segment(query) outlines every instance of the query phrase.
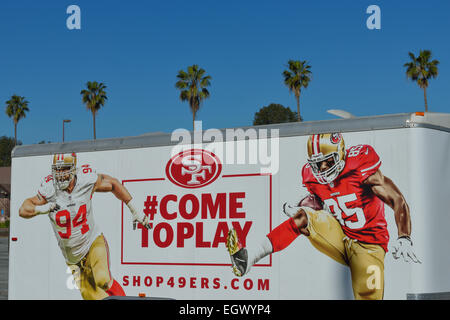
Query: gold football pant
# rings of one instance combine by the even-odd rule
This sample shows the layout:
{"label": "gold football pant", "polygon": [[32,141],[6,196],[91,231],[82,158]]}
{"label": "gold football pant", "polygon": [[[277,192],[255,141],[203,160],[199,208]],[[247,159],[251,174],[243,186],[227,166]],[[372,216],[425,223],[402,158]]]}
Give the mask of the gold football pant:
{"label": "gold football pant", "polygon": [[323,253],[340,263],[349,266],[351,273],[352,286],[355,299],[364,299],[379,300],[383,299],[384,289],[384,261],[385,251],[380,245],[363,243],[347,237],[344,233],[338,221],[329,213],[323,210],[317,211],[305,209],[308,217],[308,228],[310,235],[308,238],[313,246]]}
{"label": "gold football pant", "polygon": [[70,265],[75,282],[80,290],[83,299],[88,300],[98,300],[103,299],[109,296],[106,291],[112,278],[109,267],[109,249],[106,240],[103,235],[99,235],[92,244],[88,253],[77,265]]}

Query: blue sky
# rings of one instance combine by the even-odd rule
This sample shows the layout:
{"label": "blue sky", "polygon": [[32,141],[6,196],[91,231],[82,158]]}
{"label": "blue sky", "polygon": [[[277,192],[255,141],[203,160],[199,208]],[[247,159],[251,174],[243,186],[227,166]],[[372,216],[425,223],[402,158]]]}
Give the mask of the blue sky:
{"label": "blue sky", "polygon": [[[404,67],[409,51],[416,53],[421,49],[431,49],[434,57],[440,61],[438,78],[431,81],[428,92],[430,112],[450,112],[450,0],[416,1],[345,0],[297,1],[235,1],[174,1],[122,1],[71,1],[1,0],[0,7],[0,135],[14,136],[13,123],[4,112],[6,101],[14,94],[25,96],[30,103],[30,112],[18,125],[18,137],[25,145],[45,141],[60,142],[62,137],[62,120],[66,118],[73,120],[66,127],[66,141],[92,139],[92,116],[81,102],[80,92],[88,81],[99,81],[107,85],[108,102],[97,116],[97,139],[130,136],[156,131],[170,132],[178,128],[192,129],[192,118],[188,105],[179,101],[179,92],[174,87],[177,71],[195,63],[212,75],[211,95],[198,114],[204,129],[246,126],[251,125],[255,112],[271,103],[278,103],[296,109],[295,98],[284,85],[281,74],[289,59],[307,60],[312,67],[313,80],[301,97],[302,115],[306,121],[332,119],[327,109],[344,109],[358,116],[423,111],[423,93],[416,84],[406,79]],[[67,8],[71,3],[81,7],[81,30],[68,30],[66,26]],[[366,8],[373,3],[381,8],[381,30],[368,30]]]}

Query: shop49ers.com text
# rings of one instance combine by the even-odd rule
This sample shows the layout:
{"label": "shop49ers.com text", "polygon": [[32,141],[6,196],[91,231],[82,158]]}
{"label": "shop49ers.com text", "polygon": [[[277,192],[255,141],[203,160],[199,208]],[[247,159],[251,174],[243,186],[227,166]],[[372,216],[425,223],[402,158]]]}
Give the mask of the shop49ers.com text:
{"label": "shop49ers.com text", "polygon": [[143,287],[170,288],[207,289],[244,290],[248,291],[252,290],[261,291],[268,291],[270,288],[269,279],[234,278],[229,281],[223,281],[219,278],[197,277],[181,276],[177,277],[151,276],[129,275],[124,275],[122,279],[122,285],[125,287]]}

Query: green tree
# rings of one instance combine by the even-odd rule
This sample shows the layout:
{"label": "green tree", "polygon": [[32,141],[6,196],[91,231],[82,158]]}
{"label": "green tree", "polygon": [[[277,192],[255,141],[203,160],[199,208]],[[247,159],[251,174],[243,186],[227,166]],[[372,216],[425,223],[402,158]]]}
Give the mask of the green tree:
{"label": "green tree", "polygon": [[28,106],[29,102],[24,98],[26,97],[19,96],[14,94],[11,98],[11,99],[6,102],[6,113],[9,117],[13,119],[14,125],[14,140],[16,144],[17,142],[17,125],[18,123],[21,119],[26,117],[26,112],[30,112]]}
{"label": "green tree", "polygon": [[105,89],[108,88],[102,83],[88,81],[86,85],[87,89],[82,90],[80,93],[82,96],[82,101],[86,106],[89,111],[91,111],[93,118],[93,131],[94,141],[96,138],[96,116],[98,111],[105,105],[107,98]]}
{"label": "green tree", "polygon": [[183,70],[180,70],[177,75],[178,80],[175,85],[176,88],[180,90],[180,101],[188,101],[193,117],[193,128],[195,131],[195,123],[196,115],[203,101],[210,96],[210,94],[207,88],[210,86],[211,76],[205,74],[205,70],[194,64],[194,65],[188,67],[187,72]]}
{"label": "green tree", "polygon": [[292,111],[289,107],[285,107],[280,104],[271,103],[269,106],[265,106],[261,108],[257,113],[256,111],[254,118],[253,125],[259,125],[280,123],[293,122],[297,121],[297,117],[296,113]]}
{"label": "green tree", "polygon": [[16,142],[14,138],[5,136],[1,136],[3,137],[0,137],[0,167],[7,167],[11,166],[11,153],[15,145],[21,145],[22,143],[20,140]]}
{"label": "green tree", "polygon": [[428,111],[427,94],[427,89],[429,84],[429,80],[437,77],[438,73],[438,68],[439,60],[431,60],[431,56],[432,54],[430,50],[420,50],[419,55],[416,57],[413,53],[409,52],[410,61],[404,64],[404,67],[406,67],[406,76],[413,81],[417,82],[418,86],[423,89],[424,93],[425,111],[426,112]]}
{"label": "green tree", "polygon": [[311,80],[312,72],[310,71],[311,67],[306,61],[299,61],[289,60],[287,65],[288,69],[283,71],[284,83],[289,89],[295,95],[297,104],[297,115],[298,121],[302,121],[300,110],[300,97],[302,88],[307,88]]}

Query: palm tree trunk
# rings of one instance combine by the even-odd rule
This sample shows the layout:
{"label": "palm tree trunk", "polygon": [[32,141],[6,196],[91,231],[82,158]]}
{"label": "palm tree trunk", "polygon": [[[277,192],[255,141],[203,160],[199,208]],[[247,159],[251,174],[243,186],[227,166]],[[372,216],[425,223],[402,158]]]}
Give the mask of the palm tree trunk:
{"label": "palm tree trunk", "polygon": [[96,140],[96,125],[95,112],[93,112],[93,130],[94,140]]}
{"label": "palm tree trunk", "polygon": [[195,125],[196,113],[199,109],[199,106],[195,101],[191,107],[192,112],[193,116],[193,129],[195,132]]}
{"label": "palm tree trunk", "polygon": [[425,112],[428,112],[428,108],[427,99],[426,87],[424,87],[424,96],[425,108]]}
{"label": "palm tree trunk", "polygon": [[300,93],[299,91],[297,95],[296,93],[297,107],[297,117],[299,122],[301,121],[300,108]]}
{"label": "palm tree trunk", "polygon": [[15,120],[14,125],[14,135],[15,139],[14,142],[15,140],[15,145],[17,145],[17,123]]}

